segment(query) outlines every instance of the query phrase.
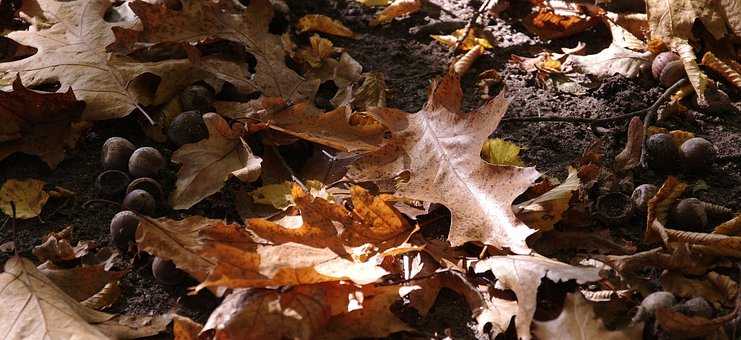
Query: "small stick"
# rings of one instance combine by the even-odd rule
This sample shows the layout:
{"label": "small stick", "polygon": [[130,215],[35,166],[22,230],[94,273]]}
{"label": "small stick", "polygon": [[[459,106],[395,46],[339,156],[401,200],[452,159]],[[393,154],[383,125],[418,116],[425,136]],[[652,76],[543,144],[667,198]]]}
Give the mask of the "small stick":
{"label": "small stick", "polygon": [[293,181],[297,183],[302,189],[303,190],[307,192],[309,191],[305,185],[295,174],[293,170],[288,164],[282,154],[281,154],[276,146],[271,146],[270,148],[275,154],[285,168],[287,170]]}
{"label": "small stick", "polygon": [[104,203],[113,205],[121,207],[121,203],[112,201],[111,200],[101,199],[90,199],[82,204],[81,207],[85,209],[88,209],[90,205],[97,203]]}
{"label": "small stick", "polygon": [[11,201],[10,203],[12,211],[12,227],[14,247],[14,254],[15,256],[19,256],[18,247],[19,249],[17,230],[16,206],[15,201]]}

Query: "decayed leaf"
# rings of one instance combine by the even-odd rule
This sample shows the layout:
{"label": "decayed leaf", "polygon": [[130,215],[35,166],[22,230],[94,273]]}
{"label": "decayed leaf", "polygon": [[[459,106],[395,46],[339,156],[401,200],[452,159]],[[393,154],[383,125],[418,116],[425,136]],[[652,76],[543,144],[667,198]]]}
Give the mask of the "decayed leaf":
{"label": "decayed leaf", "polygon": [[569,2],[557,0],[548,0],[539,2],[535,12],[530,14],[524,19],[522,23],[529,31],[536,34],[546,40],[566,37],[580,33],[590,28],[599,23],[599,18],[584,13],[579,5]]}
{"label": "decayed leaf", "polygon": [[312,67],[320,67],[324,59],[330,56],[334,53],[333,44],[332,42],[326,39],[322,38],[319,35],[315,34],[310,37],[310,46],[301,49],[297,51],[297,57],[305,61]]}
{"label": "decayed leaf", "polygon": [[0,161],[13,153],[20,152],[38,156],[48,164],[53,169],[63,160],[65,149],[74,145],[68,145],[78,137],[80,130],[73,127],[77,122],[84,106],[83,102],[77,100],[71,90],[65,93],[39,93],[26,89],[22,84],[19,78],[13,82],[13,92],[0,92],[0,120],[4,121],[0,129]]}
{"label": "decayed leaf", "polygon": [[517,333],[520,339],[530,339],[530,327],[535,312],[537,291],[542,278],[547,278],[555,282],[566,281],[574,279],[578,284],[600,280],[599,270],[595,268],[577,267],[560,262],[541,257],[515,255],[513,256],[493,256],[476,263],[475,272],[480,273],[491,271],[504,287],[513,290],[517,298],[517,304],[518,308],[516,322]]}
{"label": "decayed leaf", "polygon": [[339,36],[353,38],[354,34],[350,29],[345,26],[339,21],[323,15],[317,14],[312,14],[301,17],[297,22],[296,26],[301,33],[305,32],[316,31]]}
{"label": "decayed leaf", "polygon": [[178,315],[174,315],[173,320],[173,335],[175,340],[198,340],[199,334],[203,328],[203,325],[196,322],[189,318],[182,316]]}
{"label": "decayed leaf", "polygon": [[274,10],[269,0],[252,0],[246,9],[226,1],[189,1],[183,3],[183,8],[179,10],[171,10],[164,6],[152,4],[142,1],[135,1],[129,5],[140,19],[143,31],[115,27],[116,41],[108,49],[127,54],[140,46],[163,42],[194,43],[210,38],[219,38],[241,43],[256,59],[255,74],[249,74],[241,64],[213,58],[200,58],[199,66],[212,72],[221,79],[231,82],[241,90],[248,93],[258,91],[267,96],[274,96],[292,99],[312,97],[319,84],[310,84],[284,64],[285,54],[280,36],[269,33],[269,24],[274,14]]}
{"label": "decayed leaf", "polygon": [[374,19],[370,21],[369,25],[372,27],[390,22],[395,18],[406,15],[412,14],[422,9],[422,0],[395,0],[395,1],[378,13]]}
{"label": "decayed leaf", "polygon": [[174,153],[171,160],[182,165],[179,171],[175,189],[171,195],[170,201],[174,209],[188,209],[204,198],[219,191],[227,179],[232,175],[245,182],[255,181],[259,177],[261,159],[253,154],[248,145],[242,139],[243,128],[241,124],[230,126],[220,115],[213,113],[204,114],[204,120],[209,132],[209,138],[196,143],[184,145]]}
{"label": "decayed leaf", "polygon": [[642,151],[643,131],[643,123],[639,117],[635,117],[631,119],[628,127],[626,147],[615,157],[615,168],[619,171],[625,171],[636,167],[640,162],[640,156]]}
{"label": "decayed leaf", "polygon": [[174,74],[195,75],[188,60],[171,60],[154,63],[131,62],[123,58],[111,57],[105,50],[106,46],[114,41],[113,27],[133,25],[129,22],[112,24],[104,20],[105,13],[111,6],[111,0],[80,1],[67,1],[41,0],[36,2],[42,12],[54,19],[48,29],[11,32],[8,37],[22,44],[37,48],[38,52],[32,56],[19,60],[0,64],[0,86],[11,84],[18,75],[26,86],[32,86],[58,81],[62,84],[60,91],[66,92],[70,87],[78,98],[86,103],[82,118],[88,120],[98,120],[124,117],[137,108],[142,95],[133,85],[136,77],[144,73],[151,73],[161,78],[158,90],[171,95],[182,86],[177,83],[179,77],[168,76]]}
{"label": "decayed leaf", "polygon": [[673,337],[685,339],[690,338],[704,337],[709,336],[717,331],[727,322],[734,319],[737,315],[736,311],[713,319],[709,319],[699,316],[687,316],[680,312],[665,308],[661,308],[656,311],[656,322]]}
{"label": "decayed leaf", "polygon": [[217,102],[215,106],[218,112],[223,112],[233,118],[248,117],[269,123],[268,127],[274,130],[344,151],[348,152],[377,150],[385,141],[383,137],[386,128],[379,124],[353,124],[350,120],[352,111],[346,106],[341,106],[334,110],[327,112],[323,112],[308,102],[298,103],[286,109],[275,112],[264,110],[255,111],[250,103],[226,102]]}
{"label": "decayed leaf", "polygon": [[482,158],[491,164],[500,165],[524,166],[524,164],[520,158],[519,155],[521,148],[515,144],[498,138],[489,138],[482,147],[481,152]]}
{"label": "decayed leaf", "polygon": [[48,193],[42,189],[46,183],[40,180],[32,179],[25,180],[7,179],[0,189],[0,208],[7,216],[13,216],[13,210],[10,202],[14,202],[16,210],[16,217],[20,219],[28,219],[38,216],[41,212],[49,197]]}
{"label": "decayed leaf", "polygon": [[470,113],[460,113],[462,95],[458,75],[450,73],[432,87],[431,96],[423,109],[414,115],[391,109],[375,109],[370,112],[392,131],[391,141],[378,151],[368,154],[357,161],[347,174],[349,178],[361,180],[389,179],[407,173],[409,180],[398,185],[398,195],[411,199],[445,204],[452,212],[452,224],[448,239],[454,247],[469,241],[478,241],[501,248],[508,248],[517,253],[529,253],[525,240],[533,231],[516,219],[511,209],[512,201],[528,187],[540,174],[533,168],[490,165],[480,158],[481,144],[497,126],[507,107],[508,101],[503,92],[478,110]]}
{"label": "decayed leaf", "polygon": [[533,333],[540,339],[563,339],[578,340],[601,339],[601,340],[638,339],[642,337],[643,327],[643,322],[623,328],[619,330],[611,331],[606,328],[602,320],[598,319],[594,309],[593,304],[588,301],[580,294],[567,293],[562,311],[559,317],[553,320],[543,322],[535,321]]}
{"label": "decayed leaf", "polygon": [[362,75],[364,76],[363,83],[358,88],[353,90],[351,102],[353,109],[360,111],[366,111],[372,107],[386,107],[386,93],[387,91],[383,73],[379,72],[369,72]]}
{"label": "decayed leaf", "polygon": [[560,220],[564,212],[569,208],[569,204],[573,192],[579,189],[580,181],[577,170],[570,167],[568,176],[564,182],[540,196],[530,200],[517,204],[513,208],[517,217],[527,225],[541,231],[551,230],[556,223]]}
{"label": "decayed leaf", "polygon": [[20,257],[12,257],[5,262],[4,272],[0,274],[0,301],[3,301],[3,311],[0,315],[0,333],[7,339],[19,340],[26,339],[83,339],[97,340],[110,338],[92,324],[101,323],[114,317],[113,315],[96,311],[83,306],[58,288],[41,273],[31,261]]}
{"label": "decayed leaf", "polygon": [[660,280],[662,288],[679,296],[689,298],[699,296],[713,303],[719,303],[731,307],[734,305],[736,296],[738,289],[737,284],[730,277],[712,272],[708,273],[704,278],[698,279],[689,278],[676,271],[669,271],[662,273]]}
{"label": "decayed leaf", "polygon": [[48,262],[47,262],[38,267],[39,271],[45,275],[60,289],[70,296],[78,301],[82,301],[91,297],[100,291],[109,283],[117,280],[123,277],[126,272],[105,271],[104,265],[84,266],[67,269],[59,268]]}

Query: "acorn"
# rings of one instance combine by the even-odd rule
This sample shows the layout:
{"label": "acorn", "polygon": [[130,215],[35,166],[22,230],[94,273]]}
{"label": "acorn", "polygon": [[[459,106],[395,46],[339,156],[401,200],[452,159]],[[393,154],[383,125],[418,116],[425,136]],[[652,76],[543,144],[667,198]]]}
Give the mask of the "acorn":
{"label": "acorn", "polygon": [[173,261],[167,260],[159,257],[155,257],[152,263],[152,272],[155,279],[161,283],[167,285],[176,285],[183,281],[186,277],[186,273],[180,269],[177,268]]}
{"label": "acorn", "polygon": [[654,316],[656,311],[661,308],[670,308],[676,304],[676,298],[672,293],[664,291],[658,291],[646,296],[639,306],[635,315],[632,319],[633,324],[634,323],[645,321]]}
{"label": "acorn", "polygon": [[703,231],[708,227],[708,217],[703,202],[695,198],[687,198],[682,200],[672,208],[670,215],[670,219],[673,225],[684,230]]}
{"label": "acorn", "polygon": [[201,114],[195,111],[188,111],[180,114],[174,118],[169,127],[167,133],[168,137],[171,141],[179,146],[197,142],[209,137],[209,133]]}
{"label": "acorn", "polygon": [[155,180],[151,178],[147,177],[141,177],[130,182],[126,190],[127,194],[137,189],[140,189],[145,191],[152,195],[156,199],[162,199],[164,195],[163,189],[159,183]]}
{"label": "acorn", "polygon": [[679,312],[691,317],[699,316],[704,318],[711,319],[714,317],[715,311],[711,304],[703,297],[695,297],[673,307],[672,309]]}
{"label": "acorn", "polygon": [[681,145],[680,150],[682,156],[684,168],[690,172],[697,173],[701,172],[714,164],[716,154],[716,150],[712,143],[705,139],[697,136],[686,141]]}
{"label": "acorn", "polygon": [[658,80],[666,64],[670,62],[679,60],[679,55],[673,52],[664,52],[657,54],[651,65],[651,72],[653,77]]}
{"label": "acorn", "polygon": [[108,198],[120,198],[126,191],[126,189],[130,182],[130,178],[125,172],[118,170],[106,170],[98,175],[95,182],[96,191],[102,196]]}
{"label": "acorn", "polygon": [[139,224],[139,219],[133,211],[126,210],[118,213],[113,217],[110,223],[110,230],[112,242],[117,248],[123,252],[127,251],[130,243],[134,242],[135,238],[136,230]]}
{"label": "acorn", "polygon": [[199,111],[200,113],[204,113],[210,111],[212,102],[214,101],[215,92],[211,87],[205,84],[198,83],[187,87],[180,95],[180,101],[183,111]]}
{"label": "acorn", "polygon": [[131,210],[146,215],[150,215],[154,213],[156,206],[156,202],[152,195],[145,191],[140,189],[135,189],[127,194],[123,201],[122,205],[123,209]]}
{"label": "acorn", "polygon": [[120,170],[124,171],[128,170],[128,163],[130,157],[136,148],[134,144],[124,138],[118,137],[111,137],[103,144],[101,152],[101,164],[104,170]]}
{"label": "acorn", "polygon": [[686,76],[684,66],[676,53],[670,52],[663,52],[656,56],[656,57],[652,63],[652,74],[663,86],[668,87],[672,86],[675,83],[682,78]]}
{"label": "acorn", "polygon": [[135,150],[129,159],[128,166],[129,172],[134,178],[147,177],[154,177],[165,167],[165,160],[159,151],[151,147],[142,147]]}
{"label": "acorn", "polygon": [[635,209],[640,213],[645,214],[647,210],[647,205],[650,200],[654,197],[658,190],[657,186],[650,184],[642,184],[635,188],[631,196],[631,200]]}
{"label": "acorn", "polygon": [[660,133],[649,136],[646,145],[646,151],[648,166],[652,169],[660,173],[671,172],[676,170],[682,159],[679,149],[674,143],[671,135],[666,133]]}

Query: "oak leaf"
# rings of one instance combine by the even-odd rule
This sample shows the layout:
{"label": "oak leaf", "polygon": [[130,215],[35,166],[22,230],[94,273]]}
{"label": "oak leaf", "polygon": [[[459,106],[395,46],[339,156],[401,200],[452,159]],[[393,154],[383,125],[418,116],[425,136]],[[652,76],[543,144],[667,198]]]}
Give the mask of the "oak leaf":
{"label": "oak leaf", "polygon": [[379,150],[368,154],[359,159],[348,172],[348,177],[357,180],[379,180],[408,176],[408,181],[398,184],[397,194],[406,198],[443,204],[451,210],[452,217],[451,228],[448,239],[454,247],[469,241],[478,241],[500,248],[508,248],[517,253],[529,253],[525,239],[534,232],[515,217],[511,207],[512,201],[528,187],[540,174],[533,168],[490,165],[480,158],[481,145],[496,127],[507,109],[508,101],[503,92],[476,111],[469,113],[460,112],[462,95],[458,75],[450,73],[433,85],[430,98],[422,110],[413,114],[386,108],[373,109],[370,113],[391,130],[391,140]]}
{"label": "oak leaf", "polygon": [[204,114],[204,120],[209,132],[209,137],[196,143],[184,145],[173,154],[171,161],[182,164],[179,171],[175,189],[171,195],[170,200],[174,209],[188,209],[206,197],[219,191],[227,179],[232,175],[244,182],[251,182],[259,178],[261,159],[253,154],[246,142],[242,139],[243,127],[240,123],[230,126],[220,115],[213,113]]}
{"label": "oak leaf", "polygon": [[601,339],[607,340],[638,339],[642,337],[643,327],[643,323],[629,326],[620,330],[611,331],[606,328],[602,320],[598,319],[595,313],[593,304],[588,301],[579,293],[567,293],[561,314],[555,319],[543,322],[535,320],[533,333],[540,339],[563,339],[578,340]]}
{"label": "oak leaf", "polygon": [[142,93],[133,86],[137,77],[145,73],[150,73],[161,78],[158,90],[172,95],[179,86],[166,74],[192,74],[190,63],[186,60],[171,60],[154,63],[143,63],[131,62],[124,58],[117,58],[105,52],[106,46],[114,41],[113,27],[130,26],[131,22],[111,23],[104,21],[105,12],[113,5],[110,0],[85,1],[81,0],[63,2],[51,0],[39,0],[37,4],[50,20],[48,29],[10,32],[7,37],[20,43],[39,49],[34,55],[20,60],[0,64],[0,85],[9,85],[16,77],[20,77],[26,86],[34,86],[57,81],[62,85],[60,90],[73,89],[77,97],[86,103],[82,118],[86,120],[99,120],[123,117],[138,108]]}
{"label": "oak leaf", "polygon": [[511,256],[493,256],[476,263],[475,272],[480,273],[491,271],[502,286],[513,291],[517,297],[517,316],[515,322],[519,339],[531,339],[530,329],[536,307],[536,300],[538,288],[543,278],[547,278],[555,282],[573,280],[580,284],[600,280],[599,270],[595,268],[577,267],[542,257],[515,255]]}
{"label": "oak leaf", "polygon": [[49,198],[49,194],[42,189],[46,183],[40,180],[32,179],[23,180],[9,179],[5,181],[0,189],[0,208],[7,216],[14,217],[11,202],[15,203],[15,217],[21,219],[28,219],[38,216]]}
{"label": "oak leaf", "polygon": [[4,272],[0,274],[0,301],[3,301],[4,309],[0,316],[0,334],[4,334],[6,339],[73,339],[89,340],[108,339],[110,338],[94,325],[110,320],[114,315],[96,311],[83,306],[58,288],[47,278],[42,274],[30,260],[19,257],[12,257],[5,262]]}

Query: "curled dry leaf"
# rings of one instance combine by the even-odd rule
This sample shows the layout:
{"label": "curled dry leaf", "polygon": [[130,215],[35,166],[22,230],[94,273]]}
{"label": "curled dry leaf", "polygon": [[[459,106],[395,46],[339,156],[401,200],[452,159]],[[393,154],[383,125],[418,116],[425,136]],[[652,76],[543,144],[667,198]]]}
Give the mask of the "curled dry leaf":
{"label": "curled dry leaf", "polygon": [[[10,32],[7,37],[20,43],[38,49],[38,53],[23,59],[0,64],[0,85],[10,85],[18,76],[27,87],[57,82],[62,84],[60,91],[66,92],[71,88],[79,99],[85,101],[85,109],[81,117],[86,120],[99,120],[124,117],[137,108],[139,102],[149,95],[137,89],[135,79],[146,72],[160,77],[158,91],[167,92],[171,96],[179,86],[177,77],[168,76],[174,74],[195,75],[188,60],[170,60],[153,63],[141,63],[131,62],[125,58],[113,57],[105,51],[106,46],[115,40],[112,29],[131,26],[134,22],[109,23],[104,20],[105,13],[111,6],[111,1],[105,0],[85,1],[81,0],[67,1],[42,0],[36,2],[39,9],[49,18],[53,18],[48,29]],[[161,96],[155,104],[162,104],[168,96]]]}
{"label": "curled dry leaf", "polygon": [[618,330],[612,331],[607,329],[602,321],[597,316],[594,310],[594,305],[585,299],[581,294],[567,293],[561,314],[555,319],[543,322],[535,321],[533,333],[540,339],[565,339],[578,340],[601,339],[605,340],[638,339],[642,337],[644,323],[640,323]]}
{"label": "curled dry leaf", "polygon": [[643,124],[639,116],[631,119],[628,127],[626,147],[615,157],[615,169],[619,171],[626,171],[635,168],[640,162],[640,158],[642,150],[643,134]]}
{"label": "curled dry leaf", "polygon": [[582,32],[594,26],[599,23],[599,18],[589,14],[584,11],[582,6],[571,2],[556,0],[545,0],[537,3],[538,5],[534,7],[534,12],[528,15],[523,21],[523,25],[531,32],[547,40],[568,37]]}
{"label": "curled dry leaf", "polygon": [[174,315],[173,320],[173,335],[175,340],[199,340],[199,333],[203,330],[203,325],[194,321],[190,318],[178,315]]}
{"label": "curled dry leaf", "polygon": [[261,159],[253,154],[246,142],[242,139],[243,127],[240,123],[230,126],[224,118],[214,113],[204,114],[204,120],[209,132],[209,137],[196,143],[184,145],[173,154],[171,161],[182,164],[179,171],[175,189],[171,195],[170,201],[174,209],[188,209],[206,197],[219,191],[227,179],[232,175],[244,182],[251,182],[259,178]]}
{"label": "curled dry leaf", "polygon": [[535,311],[538,287],[542,278],[547,278],[555,282],[573,280],[580,284],[600,280],[599,269],[593,268],[572,266],[564,263],[541,257],[515,255],[511,256],[493,256],[480,261],[474,267],[476,274],[490,271],[504,287],[513,291],[517,297],[517,312],[516,325],[518,337],[522,339],[531,339],[530,329]]}
{"label": "curled dry leaf", "polygon": [[122,292],[117,280],[107,284],[98,292],[95,294],[82,301],[81,300],[81,304],[89,308],[100,310],[107,308],[113,305],[120,297]]}
{"label": "curled dry leaf", "polygon": [[18,77],[13,83],[13,91],[9,92],[0,91],[0,100],[3,104],[0,108],[0,120],[4,122],[0,128],[0,161],[14,153],[19,152],[39,156],[52,170],[64,159],[65,149],[73,147],[82,130],[75,127],[80,125],[79,118],[85,103],[76,100],[74,94],[71,89],[65,93],[38,93],[25,88]]}
{"label": "curled dry leaf", "polygon": [[569,166],[569,174],[564,182],[540,196],[513,206],[516,216],[527,225],[537,230],[542,231],[551,230],[556,223],[559,222],[564,213],[568,208],[573,192],[579,190],[580,181],[577,170]]}
{"label": "curled dry leaf", "polygon": [[661,308],[656,311],[656,321],[660,327],[674,337],[683,339],[690,338],[703,338],[711,335],[717,331],[727,322],[734,319],[737,315],[736,311],[717,318],[709,319],[699,316],[687,316],[680,312],[665,308]]}
{"label": "curled dry leaf", "polygon": [[481,145],[490,133],[495,130],[508,105],[508,101],[503,92],[476,111],[469,113],[460,113],[462,93],[458,75],[450,73],[433,85],[430,98],[422,110],[413,114],[391,109],[375,109],[370,112],[391,130],[391,141],[378,150],[361,157],[350,169],[347,176],[355,180],[373,180],[397,178],[408,175],[408,181],[398,184],[398,195],[410,199],[444,204],[452,212],[452,223],[448,239],[454,247],[469,241],[479,241],[500,248],[508,248],[517,253],[529,253],[525,240],[534,231],[515,218],[511,208],[512,201],[528,187],[540,174],[533,168],[490,165],[480,158]]}
{"label": "curled dry leaf", "polygon": [[60,289],[70,296],[78,301],[86,300],[102,290],[108,284],[122,278],[125,274],[125,272],[106,271],[103,264],[91,266],[84,266],[67,269],[58,267],[48,262],[38,266],[39,271],[45,275]]}
{"label": "curled dry leaf", "polygon": [[654,242],[660,239],[666,244],[668,240],[664,227],[668,219],[669,210],[678,197],[684,192],[687,186],[685,183],[681,182],[675,177],[669,176],[653,198],[648,202],[647,217],[647,228],[643,239],[648,242]]}
{"label": "curled dry leaf", "polygon": [[38,216],[41,212],[49,197],[48,193],[42,189],[46,183],[40,180],[32,179],[23,180],[7,179],[0,189],[0,209],[8,216],[14,216],[11,202],[15,203],[15,216],[20,219],[28,219]]}
{"label": "curled dry leaf", "polygon": [[306,32],[320,32],[338,36],[351,38],[355,36],[352,31],[339,21],[323,15],[317,14],[311,14],[301,17],[297,22],[296,26],[301,33]]}
{"label": "curled dry leaf", "polygon": [[379,72],[369,72],[363,74],[364,79],[362,83],[358,88],[353,90],[351,102],[352,108],[358,111],[366,111],[373,107],[386,107],[386,94],[387,90],[383,73]]}
{"label": "curled dry leaf", "polygon": [[310,46],[302,48],[297,51],[297,58],[304,61],[314,68],[319,67],[322,65],[323,60],[329,57],[334,53],[333,44],[332,42],[326,39],[322,38],[319,35],[315,34],[310,37]]}
{"label": "curled dry leaf", "polygon": [[377,14],[375,18],[370,21],[369,25],[372,27],[391,22],[395,18],[406,15],[410,15],[422,9],[422,0],[396,0]]}
{"label": "curled dry leaf", "polygon": [[39,272],[30,260],[16,256],[9,259],[5,262],[4,272],[0,274],[0,301],[3,301],[3,311],[0,315],[0,332],[7,339],[17,340],[28,339],[72,339],[91,340],[108,339],[109,337],[94,325],[110,320],[114,315],[96,311],[80,304],[54,285],[43,273]]}
{"label": "curled dry leaf", "polygon": [[729,307],[734,307],[736,296],[738,289],[736,282],[728,276],[722,275],[715,272],[710,272],[702,278],[698,279],[689,278],[676,271],[667,271],[662,274],[660,279],[661,285],[664,289],[682,297],[688,298],[700,296],[713,303],[719,303]]}

